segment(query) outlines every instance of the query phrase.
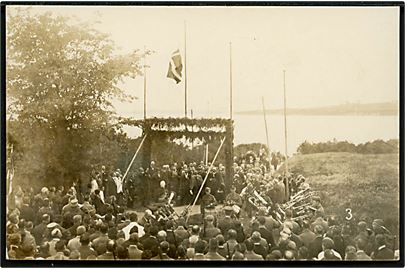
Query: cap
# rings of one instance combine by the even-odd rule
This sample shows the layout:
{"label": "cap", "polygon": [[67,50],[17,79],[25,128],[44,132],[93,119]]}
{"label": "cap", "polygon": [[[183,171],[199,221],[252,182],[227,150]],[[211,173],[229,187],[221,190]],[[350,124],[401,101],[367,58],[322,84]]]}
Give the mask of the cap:
{"label": "cap", "polygon": [[78,200],[75,198],[74,198],[69,202],[73,205],[77,205],[78,204]]}

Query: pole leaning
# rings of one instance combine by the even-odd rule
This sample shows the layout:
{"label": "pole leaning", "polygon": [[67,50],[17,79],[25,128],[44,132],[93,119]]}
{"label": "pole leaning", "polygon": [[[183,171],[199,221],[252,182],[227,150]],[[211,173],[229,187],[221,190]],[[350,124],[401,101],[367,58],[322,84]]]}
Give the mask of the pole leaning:
{"label": "pole leaning", "polygon": [[126,177],[135,159],[139,152],[139,151],[141,148],[147,136],[147,134],[145,134],[145,135],[141,141],[131,161],[122,179],[123,184],[124,182]]}
{"label": "pole leaning", "polygon": [[[191,210],[193,206],[194,207],[204,186],[209,174],[211,171],[217,158],[222,147],[225,141],[226,137],[224,137],[221,141],[221,143],[213,159],[204,179],[198,192],[195,198],[191,207]],[[189,216],[188,214],[187,219],[188,221]]]}

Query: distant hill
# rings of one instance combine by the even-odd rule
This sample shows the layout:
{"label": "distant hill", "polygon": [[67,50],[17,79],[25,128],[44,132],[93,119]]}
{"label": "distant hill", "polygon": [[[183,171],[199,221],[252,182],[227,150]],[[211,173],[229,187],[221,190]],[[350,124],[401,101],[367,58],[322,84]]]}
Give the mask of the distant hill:
{"label": "distant hill", "polygon": [[[360,103],[350,103],[338,105],[330,106],[319,107],[305,108],[287,108],[287,115],[387,115],[399,115],[399,106],[398,102],[385,102],[383,103],[368,103],[364,104]],[[254,110],[250,111],[246,111],[236,112],[236,114],[247,115],[261,114],[264,112],[261,110]],[[271,114],[281,114],[285,113],[283,109],[274,109],[272,110],[266,110],[266,113]]]}

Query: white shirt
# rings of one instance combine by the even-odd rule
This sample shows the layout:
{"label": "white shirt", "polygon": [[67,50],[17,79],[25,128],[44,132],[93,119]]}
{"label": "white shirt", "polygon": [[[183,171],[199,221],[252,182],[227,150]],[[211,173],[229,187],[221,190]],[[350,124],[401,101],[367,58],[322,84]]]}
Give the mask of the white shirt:
{"label": "white shirt", "polygon": [[137,226],[138,228],[138,234],[139,238],[143,236],[144,236],[145,232],[144,231],[144,227],[140,225],[136,222],[132,222],[122,229],[123,233],[124,231],[125,236],[125,240],[129,240],[130,236],[130,232],[133,227]]}
{"label": "white shirt", "polygon": [[122,178],[120,177],[113,177],[113,179],[116,185],[117,190],[117,194],[122,193],[123,191],[123,187]]}

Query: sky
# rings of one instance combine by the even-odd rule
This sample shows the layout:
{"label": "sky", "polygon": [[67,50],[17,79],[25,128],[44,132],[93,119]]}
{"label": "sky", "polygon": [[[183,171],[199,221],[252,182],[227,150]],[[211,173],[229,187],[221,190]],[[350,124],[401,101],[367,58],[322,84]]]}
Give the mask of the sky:
{"label": "sky", "polygon": [[[398,101],[399,95],[399,8],[395,7],[201,7],[151,7],[129,6],[124,7],[92,6],[35,6],[34,12],[50,11],[67,16],[75,16],[75,20],[91,23],[94,28],[109,35],[119,48],[119,54],[146,47],[156,52],[147,58],[147,112],[148,116],[171,116],[176,117],[184,115],[184,81],[178,84],[166,77],[170,55],[179,48],[184,61],[184,40],[186,31],[187,53],[186,57],[187,75],[188,109],[193,111],[194,117],[229,117],[230,61],[230,41],[232,45],[233,112],[262,109],[261,98],[264,97],[266,109],[283,108],[283,69],[286,73],[287,107],[314,107],[356,102],[364,103]],[[118,113],[126,116],[143,117],[143,76],[135,79],[126,80],[119,86],[139,99],[131,103],[114,102]]]}

